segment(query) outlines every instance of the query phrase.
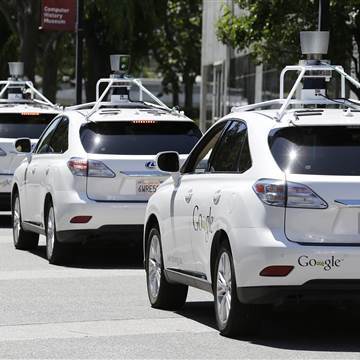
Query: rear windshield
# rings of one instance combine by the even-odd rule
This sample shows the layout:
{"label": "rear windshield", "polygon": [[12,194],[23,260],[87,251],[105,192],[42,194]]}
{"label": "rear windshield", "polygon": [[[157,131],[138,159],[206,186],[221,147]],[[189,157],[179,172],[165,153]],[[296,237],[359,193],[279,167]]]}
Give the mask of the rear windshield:
{"label": "rear windshield", "polygon": [[154,121],[147,122],[143,121],[129,121],[127,122],[94,122],[83,125],[80,130],[80,137],[85,150],[89,153],[104,154],[133,155],[153,155],[159,152],[168,150],[176,151],[180,154],[188,154],[202,135],[196,124],[191,122],[165,121],[158,122]]}
{"label": "rear windshield", "polygon": [[360,175],[360,126],[299,126],[275,130],[270,133],[269,143],[272,154],[280,168],[288,173],[299,174],[334,175]]}
{"label": "rear windshield", "polygon": [[2,113],[4,114],[0,114],[0,138],[16,138],[25,137],[34,139],[38,139],[43,131],[46,127],[57,114],[44,114],[22,113],[10,113],[6,114]]}

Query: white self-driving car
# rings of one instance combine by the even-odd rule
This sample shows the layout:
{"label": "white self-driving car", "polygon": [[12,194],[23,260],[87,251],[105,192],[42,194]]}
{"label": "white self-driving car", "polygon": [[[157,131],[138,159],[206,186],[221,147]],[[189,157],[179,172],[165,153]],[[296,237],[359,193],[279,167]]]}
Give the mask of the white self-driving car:
{"label": "white self-driving car", "polygon": [[[39,233],[46,235],[46,245],[47,257],[50,263],[60,263],[67,260],[70,254],[69,245],[99,238],[106,238],[132,240],[137,237],[141,241],[146,203],[159,185],[169,175],[155,170],[155,157],[157,152],[172,149],[186,156],[202,135],[196,124],[180,112],[169,109],[144,88],[137,80],[127,80],[115,73],[112,78],[99,80],[99,84],[106,83],[106,89],[95,104],[87,104],[67,109],[53,120],[41,136],[37,145],[15,172],[12,188],[13,220],[13,232],[15,247],[21,249],[29,249],[38,246]],[[156,100],[157,104],[132,100],[128,88],[133,85],[137,85],[140,91]],[[111,94],[110,101],[103,101],[109,90]],[[19,141],[26,147],[26,138]]]}
{"label": "white self-driving car", "polygon": [[[159,170],[171,172],[172,176],[160,186],[148,203],[145,222],[144,247],[148,294],[152,306],[164,309],[178,309],[186,300],[188,285],[213,293],[217,324],[221,333],[228,336],[252,333],[258,327],[265,304],[279,304],[289,301],[315,301],[359,300],[360,286],[360,102],[345,98],[345,88],[341,88],[342,99],[332,99],[327,96],[325,79],[336,73],[348,80],[360,88],[360,83],[346,75],[341,68],[319,60],[309,60],[297,66],[290,66],[283,69],[280,99],[237,108],[213,125],[195,147],[180,170],[178,154],[171,152],[158,153],[157,162]],[[288,96],[284,97],[283,82],[285,73],[290,70],[298,72],[298,77]],[[292,97],[303,81],[302,99],[297,100]]]}
{"label": "white self-driving car", "polygon": [[55,116],[59,113],[60,109],[52,103],[36,90],[31,82],[23,80],[23,63],[14,62],[16,63],[9,63],[10,73],[10,77],[8,80],[0,81],[0,211],[10,211],[11,207],[11,184],[13,175],[15,170],[25,157],[23,153],[16,151],[15,144],[16,139],[23,137],[30,138],[34,145],[42,132]]}

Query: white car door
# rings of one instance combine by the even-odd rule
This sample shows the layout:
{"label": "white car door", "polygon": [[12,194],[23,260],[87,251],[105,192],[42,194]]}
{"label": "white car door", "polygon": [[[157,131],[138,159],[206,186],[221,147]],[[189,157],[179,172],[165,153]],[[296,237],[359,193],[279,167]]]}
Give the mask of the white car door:
{"label": "white car door", "polygon": [[233,209],[237,198],[235,195],[241,187],[241,178],[243,173],[251,167],[251,160],[247,136],[247,129],[245,123],[237,120],[230,121],[218,142],[210,159],[206,174],[202,175],[194,184],[193,189],[196,195],[195,199],[196,203],[196,212],[193,216],[194,230],[191,237],[192,241],[193,254],[197,269],[200,274],[209,275],[210,265],[210,256],[212,240],[217,229],[223,225],[231,215],[231,209]]}
{"label": "white car door", "polygon": [[40,197],[40,187],[43,180],[44,173],[43,168],[48,160],[47,155],[49,152],[49,144],[57,126],[61,118],[56,118],[47,128],[42,135],[29,161],[25,176],[24,189],[25,201],[22,201],[21,207],[22,207],[23,220],[37,224],[41,224],[42,222],[41,216],[39,211]]}
{"label": "white car door", "polygon": [[214,148],[227,122],[223,122],[218,124],[209,132],[203,138],[192,152],[184,166],[184,172],[174,190],[170,206],[173,207],[173,219],[172,224],[174,237],[173,246],[173,258],[176,259],[179,265],[177,269],[193,276],[203,278],[203,274],[199,273],[198,268],[193,255],[193,240],[199,232],[203,232],[205,225],[205,217],[201,218],[198,205],[201,194],[199,190],[200,181],[206,187],[206,176],[205,172],[207,168],[209,159]]}

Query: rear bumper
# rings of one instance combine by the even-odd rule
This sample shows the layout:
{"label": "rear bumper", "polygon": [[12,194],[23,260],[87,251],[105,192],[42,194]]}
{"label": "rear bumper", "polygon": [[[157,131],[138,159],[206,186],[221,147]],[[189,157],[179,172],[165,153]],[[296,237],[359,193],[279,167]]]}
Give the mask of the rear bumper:
{"label": "rear bumper", "polygon": [[240,301],[244,303],[265,304],[301,303],[360,303],[360,279],[344,279],[340,280],[311,280],[300,286],[270,286],[248,287],[237,287],[237,295]]}
{"label": "rear bumper", "polygon": [[[146,202],[141,203],[125,202],[99,202],[90,200],[84,196],[80,198],[77,193],[72,193],[62,192],[55,200],[55,210],[57,231],[86,230],[92,230],[97,231],[104,226],[111,227],[116,225],[122,228],[129,226],[143,226],[146,206]],[[91,216],[91,220],[86,223],[71,223],[71,219],[77,216]]]}
{"label": "rear bumper", "polygon": [[85,230],[71,230],[59,231],[57,235],[59,242],[68,243],[79,243],[91,241],[99,241],[97,240],[106,241],[108,240],[116,242],[141,242],[143,234],[143,225],[105,225],[97,229]]}
{"label": "rear bumper", "polygon": [[10,211],[11,209],[11,193],[9,192],[0,192],[0,211]]}

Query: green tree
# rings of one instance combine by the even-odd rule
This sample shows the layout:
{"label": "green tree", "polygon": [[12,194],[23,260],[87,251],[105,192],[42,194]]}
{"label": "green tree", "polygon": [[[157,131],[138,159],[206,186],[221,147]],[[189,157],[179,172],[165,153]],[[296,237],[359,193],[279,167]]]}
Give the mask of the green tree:
{"label": "green tree", "polygon": [[[299,32],[305,30],[317,30],[318,0],[301,1],[287,0],[234,0],[236,6],[243,10],[236,16],[230,7],[225,6],[217,25],[217,37],[224,43],[238,49],[249,49],[256,62],[260,62],[279,67],[291,63],[296,63],[301,56],[299,38]],[[356,77],[360,80],[360,65],[357,49],[360,49],[360,0],[330,0],[329,19],[330,43],[328,57],[333,63],[342,65],[349,70],[349,64],[353,61]],[[360,97],[360,90],[350,84],[352,90]]]}
{"label": "green tree", "polygon": [[85,7],[84,34],[86,45],[85,64],[87,81],[86,86],[87,99],[91,100],[95,98],[95,85],[97,80],[101,77],[108,76],[110,72],[109,55],[116,53],[123,53],[131,55],[131,69],[132,73],[136,72],[144,62],[148,55],[155,25],[157,21],[157,17],[156,12],[162,0],[149,0],[145,1],[141,0],[86,0]]}
{"label": "green tree", "polygon": [[163,0],[161,5],[158,9],[158,26],[152,40],[152,49],[154,56],[158,63],[158,68],[161,72],[163,76],[163,85],[165,92],[171,92],[173,96],[173,105],[179,105],[179,99],[180,85],[179,76],[181,76],[184,85],[185,99],[185,111],[191,117],[193,110],[193,87],[195,82],[196,76],[200,74],[201,52],[201,32],[202,0],[196,0],[191,1],[185,0]]}

